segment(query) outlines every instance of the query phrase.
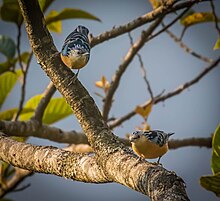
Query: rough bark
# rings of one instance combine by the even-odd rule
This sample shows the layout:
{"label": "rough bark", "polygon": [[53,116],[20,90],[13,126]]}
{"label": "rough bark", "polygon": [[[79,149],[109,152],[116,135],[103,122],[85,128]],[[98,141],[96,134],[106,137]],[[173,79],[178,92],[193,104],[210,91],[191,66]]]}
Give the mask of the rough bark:
{"label": "rough bark", "polygon": [[110,180],[106,178],[104,173],[97,163],[95,159],[94,155],[90,156],[85,154],[77,154],[50,146],[34,146],[30,144],[26,143],[18,142],[9,138],[10,137],[5,136],[0,131],[0,159],[6,162],[11,164],[16,167],[22,168],[30,171],[43,173],[48,174],[52,174],[79,181],[94,183],[99,183],[110,182]]}

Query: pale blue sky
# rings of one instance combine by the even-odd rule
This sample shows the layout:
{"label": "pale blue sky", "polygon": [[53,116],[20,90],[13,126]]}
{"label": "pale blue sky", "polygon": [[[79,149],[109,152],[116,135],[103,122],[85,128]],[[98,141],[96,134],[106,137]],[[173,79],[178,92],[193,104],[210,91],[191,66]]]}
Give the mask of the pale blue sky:
{"label": "pale blue sky", "polygon": [[[152,129],[160,129],[169,132],[175,132],[173,138],[202,137],[208,137],[215,129],[220,121],[220,114],[219,77],[220,69],[218,66],[198,83],[182,93],[162,103],[155,105],[149,118],[149,123]],[[164,33],[151,41],[140,51],[154,94],[160,93],[164,88],[167,92],[174,89],[181,84],[193,78],[208,65],[186,53]],[[14,193],[7,196],[17,201],[30,200],[34,201],[41,200],[79,200],[83,201],[92,200],[100,201],[107,200],[135,200],[139,201],[146,200],[145,196],[118,184],[112,184],[98,185],[75,182],[54,176],[41,174],[35,174],[34,176],[25,180],[23,184],[31,183],[31,187],[22,192]],[[102,22],[83,20],[68,20],[63,22],[63,33],[59,35],[52,33],[54,41],[59,51],[66,36],[79,24],[86,25],[94,36],[111,29],[115,25],[125,24],[133,19],[150,11],[151,7],[145,0],[134,1],[130,0],[112,1],[92,0],[76,0],[72,1],[56,1],[51,8],[59,11],[66,7],[79,8],[88,11],[100,18]],[[199,184],[199,177],[211,173],[210,167],[211,149],[187,147],[168,152],[161,160],[164,167],[175,172],[184,179],[190,199],[197,201],[218,200],[213,194],[203,189]],[[79,78],[95,100],[98,106],[102,109],[102,100],[93,93],[101,91],[93,84],[104,74],[109,81],[130,47],[130,43],[127,34],[101,44],[92,49],[88,66],[80,71]],[[111,112],[111,116],[119,117],[131,111],[135,106],[144,102],[150,97],[142,78],[138,60],[135,58],[122,78]],[[212,22],[208,24],[198,25],[189,29],[184,36],[184,42],[199,53],[216,59],[220,52],[212,49],[217,38],[217,33]],[[35,95],[43,92],[49,81],[48,77],[44,73],[34,59],[29,72],[26,100]],[[140,116],[136,116],[113,131],[122,138],[126,133],[132,132],[143,120]],[[65,130],[82,130],[73,116],[54,125]],[[20,86],[17,86],[2,109],[18,106]],[[0,21],[1,33],[15,38],[16,30],[14,25]],[[38,144],[62,146],[51,142],[32,138],[30,142]],[[149,26],[144,25],[132,33],[134,40],[138,38],[142,29]],[[202,11],[210,11],[209,3],[204,3],[196,8]],[[24,35],[22,42],[22,51],[28,50],[28,43]],[[178,24],[171,30],[177,34],[181,33],[182,27]],[[174,14],[166,18],[166,22],[174,18]],[[220,7],[219,2],[216,8],[218,13]],[[23,35],[25,31],[23,27]]]}

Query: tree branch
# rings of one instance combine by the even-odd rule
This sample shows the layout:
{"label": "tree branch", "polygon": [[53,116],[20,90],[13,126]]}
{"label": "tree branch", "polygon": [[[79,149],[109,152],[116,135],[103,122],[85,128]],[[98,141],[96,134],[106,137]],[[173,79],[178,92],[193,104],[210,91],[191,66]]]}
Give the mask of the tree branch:
{"label": "tree branch", "polygon": [[43,96],[40,101],[36,109],[35,110],[34,116],[30,119],[33,120],[35,120],[41,123],[42,123],[42,120],[44,112],[49,102],[56,90],[56,89],[52,82],[50,82],[43,94]]}
{"label": "tree branch", "polygon": [[[166,14],[180,10],[184,8],[186,8],[190,7],[194,4],[202,1],[200,0],[191,0],[183,2],[177,4],[178,0],[170,0],[168,1],[163,1],[166,2],[166,3],[157,8],[150,12],[144,15],[139,17],[132,21],[128,23],[114,28],[99,35],[95,37],[92,37],[91,35],[91,47],[93,47],[105,41],[109,40],[125,33],[130,32],[135,29],[145,24],[153,21],[161,16],[165,15]],[[206,1],[208,0],[204,0]]]}
{"label": "tree branch", "polygon": [[[14,165],[14,166],[27,169],[31,171],[49,174],[53,174],[78,181],[98,183],[104,183],[113,181],[110,175],[106,175],[106,173],[96,162],[95,155],[77,154],[71,152],[58,149],[54,147],[35,146],[28,144],[15,141],[0,134],[0,159]],[[130,184],[130,187],[142,192],[147,191],[146,186],[149,186],[150,197],[154,200],[161,200],[165,196],[162,192],[167,192],[166,197],[169,197],[171,201],[176,198],[177,200],[189,200],[185,195],[179,193],[177,198],[176,191],[179,191],[181,186],[181,191],[185,191],[184,186],[182,185],[182,179],[177,176],[174,172],[164,171],[164,168],[143,161],[139,162],[137,159],[127,158],[128,156],[121,157],[120,153],[118,153],[119,157],[117,162],[119,166],[114,166],[110,163],[106,164],[105,168],[110,168],[118,172],[119,170],[127,174],[117,178],[118,182],[127,179],[127,184]],[[164,180],[166,178],[166,184],[165,189],[163,186],[163,191],[159,191],[160,187]],[[130,161],[124,169],[119,163],[124,163],[128,160]],[[150,181],[154,184],[151,186],[146,182]]]}
{"label": "tree branch", "polygon": [[110,87],[105,98],[105,101],[103,107],[103,116],[104,120],[107,120],[110,109],[112,105],[112,100],[115,93],[118,87],[122,76],[125,71],[137,53],[144,45],[148,40],[148,38],[152,33],[158,26],[161,22],[163,18],[164,17],[161,17],[156,20],[155,21],[147,30],[143,31],[142,30],[141,36],[131,47],[124,58],[118,69],[113,77],[114,77],[114,79],[111,83]]}
{"label": "tree branch", "polygon": [[[140,53],[137,53],[137,56],[139,61],[142,74],[144,80],[147,86],[147,89],[150,95],[152,102],[154,98],[153,92],[149,81],[147,78],[147,75],[146,70],[144,66],[144,64],[141,56]],[[133,39],[130,32],[128,34],[131,45],[132,47],[134,43],[133,44]]]}
{"label": "tree branch", "polygon": [[15,121],[17,121],[22,111],[25,98],[26,83],[28,71],[30,66],[30,64],[33,54],[33,52],[30,53],[26,66],[26,67],[23,66],[21,58],[20,47],[21,28],[22,27],[18,26],[17,46],[18,58],[19,64],[23,74],[22,78],[21,89],[21,95],[19,105],[18,107],[18,111],[15,117]]}
{"label": "tree branch", "polygon": [[35,146],[25,143],[18,142],[11,139],[7,137],[0,133],[0,159],[6,162],[11,164],[16,167],[22,168],[31,171],[38,172],[48,174],[52,174],[79,181],[96,183],[100,183],[111,182],[106,177],[102,170],[96,162],[95,157],[83,154],[77,154],[59,149],[51,146]]}
{"label": "tree branch", "polygon": [[0,121],[0,130],[6,134],[6,135],[11,136],[29,137],[31,136],[49,140],[60,143],[65,143],[72,144],[70,143],[79,144],[88,144],[88,142],[87,138],[85,134],[74,131],[64,131],[58,128],[41,124],[40,122],[36,121],[21,122],[19,121],[15,122],[9,121],[2,121],[4,120]]}
{"label": "tree branch", "polygon": [[2,185],[0,188],[0,198],[2,198],[8,193],[12,191],[12,189],[14,189],[27,177],[32,175],[33,173],[27,170],[19,169],[21,168],[16,168],[15,170],[15,174],[10,178],[6,182],[4,188]]}
{"label": "tree branch", "polygon": [[213,0],[210,0],[211,8],[212,8],[212,12],[214,17],[215,27],[218,32],[219,38],[220,36],[220,29],[218,25],[219,20],[218,19],[215,9],[215,4],[214,6]]}
{"label": "tree branch", "polygon": [[199,54],[198,53],[194,51],[185,44],[183,42],[181,39],[177,38],[178,37],[174,35],[171,31],[167,30],[166,29],[166,33],[182,48],[183,48],[184,51],[199,59],[209,63],[213,62],[213,60],[209,58]]}
{"label": "tree branch", "polygon": [[[196,77],[189,81],[181,85],[174,90],[164,95],[154,98],[154,104],[165,101],[167,99],[179,94],[199,81],[207,74],[213,69],[217,67],[220,61],[220,56],[218,59],[213,62],[196,76]],[[109,127],[112,129],[120,125],[124,122],[128,120],[135,115],[136,115],[135,108],[133,110],[120,118],[117,119],[109,124]],[[147,102],[141,105],[141,107],[147,107],[150,103],[150,101],[147,101]]]}

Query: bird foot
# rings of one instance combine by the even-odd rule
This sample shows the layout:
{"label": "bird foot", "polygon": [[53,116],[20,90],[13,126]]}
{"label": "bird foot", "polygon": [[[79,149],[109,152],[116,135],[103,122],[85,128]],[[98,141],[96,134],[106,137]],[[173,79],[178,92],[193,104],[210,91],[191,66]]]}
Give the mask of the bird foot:
{"label": "bird foot", "polygon": [[150,164],[152,164],[163,167],[163,165],[161,163],[157,162],[153,162]]}
{"label": "bird foot", "polygon": [[75,82],[77,78],[76,73],[72,78],[70,82],[68,83],[67,87],[68,87]]}

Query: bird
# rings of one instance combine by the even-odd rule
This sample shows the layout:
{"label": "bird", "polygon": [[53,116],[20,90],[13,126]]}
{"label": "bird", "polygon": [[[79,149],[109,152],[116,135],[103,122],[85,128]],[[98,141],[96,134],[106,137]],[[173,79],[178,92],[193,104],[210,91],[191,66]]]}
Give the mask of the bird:
{"label": "bird", "polygon": [[168,143],[169,137],[173,135],[175,133],[166,133],[163,131],[157,130],[153,130],[151,131],[137,131],[133,132],[131,136],[129,137],[130,143],[131,141],[133,151],[139,156],[139,159],[143,158],[150,159],[158,158],[157,163],[158,165],[159,163],[161,158],[168,150]]}
{"label": "bird", "polygon": [[89,30],[84,26],[81,25],[77,26],[73,32],[69,34],[65,40],[60,53],[61,59],[62,61],[68,68],[73,69],[78,69],[76,76],[76,78],[78,74],[80,69],[84,67],[88,62],[90,57],[90,43],[88,38]]}

